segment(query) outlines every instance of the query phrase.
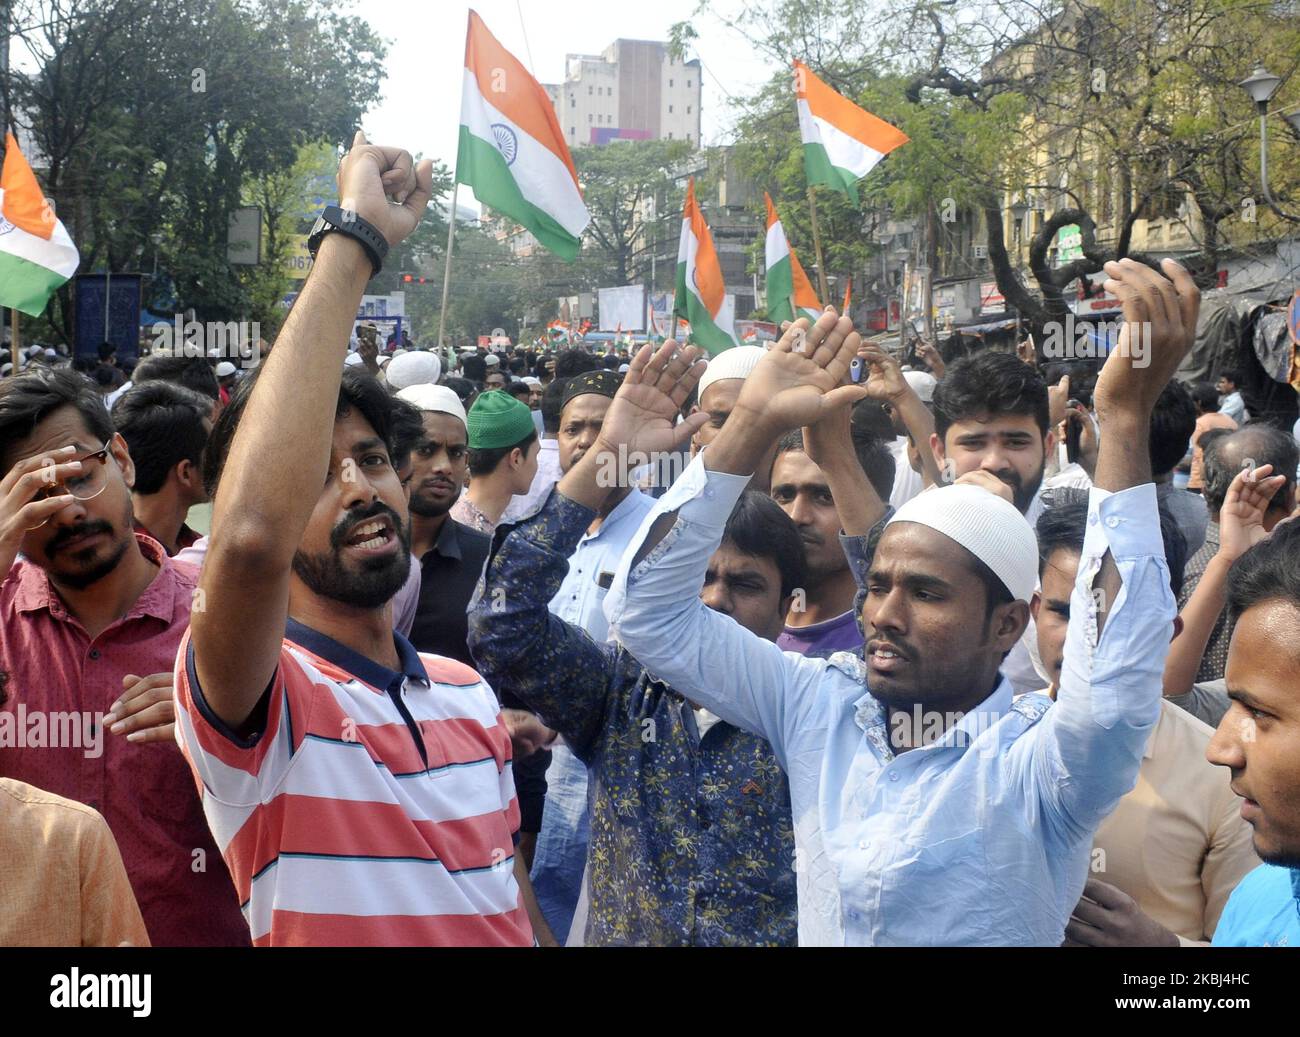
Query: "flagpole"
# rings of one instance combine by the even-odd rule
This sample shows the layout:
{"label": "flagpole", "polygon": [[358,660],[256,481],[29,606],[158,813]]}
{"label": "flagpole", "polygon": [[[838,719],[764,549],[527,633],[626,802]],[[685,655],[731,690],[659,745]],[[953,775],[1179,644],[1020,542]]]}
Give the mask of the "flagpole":
{"label": "flagpole", "polygon": [[11,359],[12,363],[11,374],[15,378],[19,373],[19,357],[20,351],[18,310],[12,307],[10,311],[11,327]]}
{"label": "flagpole", "polygon": [[437,344],[440,352],[444,346],[444,335],[449,294],[451,262],[456,222],[456,208],[459,184],[458,180],[454,185],[449,215],[449,228],[445,264],[444,279]]}
{"label": "flagpole", "polygon": [[827,305],[828,295],[828,289],[819,228],[813,185],[808,184],[807,195],[810,207],[811,223],[818,268],[820,295],[823,305]]}

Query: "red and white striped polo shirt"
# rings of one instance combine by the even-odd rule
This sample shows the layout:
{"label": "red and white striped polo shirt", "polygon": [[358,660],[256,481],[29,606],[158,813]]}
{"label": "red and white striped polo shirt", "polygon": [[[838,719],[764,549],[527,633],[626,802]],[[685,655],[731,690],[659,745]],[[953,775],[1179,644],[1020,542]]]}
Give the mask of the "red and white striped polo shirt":
{"label": "red and white striped polo shirt", "polygon": [[419,653],[395,634],[403,671],[396,673],[290,619],[269,699],[264,733],[241,739],[211,712],[198,686],[189,631],[181,642],[176,673],[177,735],[198,781],[206,818],[229,866],[255,945],[532,945],[532,931],[513,872],[514,842],[520,818],[511,769],[511,743],[492,690],[473,670],[454,660]]}

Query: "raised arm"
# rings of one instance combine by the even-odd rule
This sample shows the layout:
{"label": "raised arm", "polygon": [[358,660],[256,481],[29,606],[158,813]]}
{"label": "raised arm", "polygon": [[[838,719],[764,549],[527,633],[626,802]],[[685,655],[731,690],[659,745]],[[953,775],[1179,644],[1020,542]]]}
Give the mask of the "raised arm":
{"label": "raised arm", "polygon": [[850,323],[829,311],[810,330],[804,320],[796,323],[750,374],[734,409],[716,440],[685,471],[648,517],[622,560],[604,607],[613,631],[625,646],[654,675],[733,724],[767,737],[780,760],[785,760],[786,733],[797,727],[801,713],[817,707],[815,690],[825,664],[784,653],[727,617],[707,609],[698,598],[708,563],[721,540],[728,517],[760,460],[783,431],[812,423],[839,404],[865,396],[862,388],[842,385],[858,341]]}
{"label": "raised arm", "polygon": [[702,413],[677,426],[673,420],[704,370],[699,350],[669,342],[655,352],[648,344],[639,351],[603,420],[601,438],[563,478],[535,517],[516,526],[488,561],[482,590],[470,613],[469,645],[481,673],[494,685],[508,687],[566,739],[585,761],[607,719],[612,689],[625,683],[617,669],[629,658],[591,640],[585,632],[558,619],[547,608],[567,573],[569,557],[610,493],[630,480],[633,454],[653,455],[681,447],[708,417]]}
{"label": "raised arm", "polygon": [[1098,382],[1095,396],[1101,431],[1095,486],[1090,492],[1086,534],[1073,596],[1058,698],[1029,741],[1036,758],[1035,779],[1050,822],[1068,836],[1085,838],[1133,785],[1150,730],[1158,715],[1160,680],[1176,613],[1164,553],[1146,440],[1154,403],[1191,345],[1200,297],[1189,275],[1173,261],[1164,261],[1166,277],[1136,262],[1107,263],[1108,288],[1123,301],[1125,324],[1117,349],[1108,357]]}
{"label": "raised arm", "polygon": [[[215,501],[209,550],[200,582],[202,608],[196,604],[191,623],[195,665],[207,704],[232,729],[243,725],[268,686],[276,668],[285,629],[292,561],[326,478],[342,368],[351,328],[373,266],[358,241],[336,232],[323,238],[312,270],[258,378],[230,448]],[[431,163],[426,160],[415,169],[406,151],[369,145],[360,131],[340,165],[338,179],[342,207],[377,227],[393,246],[415,229],[431,196]]]}
{"label": "raised arm", "polygon": [[1185,695],[1191,691],[1210,638],[1226,603],[1227,574],[1233,563],[1245,550],[1269,536],[1263,525],[1263,519],[1273,495],[1286,481],[1284,475],[1270,476],[1272,465],[1266,465],[1252,470],[1243,469],[1233,478],[1220,512],[1220,547],[1208,564],[1199,582],[1180,614],[1182,629],[1171,644],[1164,671],[1163,694],[1168,697]]}
{"label": "raised arm", "polygon": [[858,354],[869,365],[870,373],[865,386],[868,395],[891,408],[901,420],[922,465],[921,474],[926,487],[945,484],[945,479],[930,444],[934,428],[933,415],[906,380],[896,359],[877,345],[863,345]]}

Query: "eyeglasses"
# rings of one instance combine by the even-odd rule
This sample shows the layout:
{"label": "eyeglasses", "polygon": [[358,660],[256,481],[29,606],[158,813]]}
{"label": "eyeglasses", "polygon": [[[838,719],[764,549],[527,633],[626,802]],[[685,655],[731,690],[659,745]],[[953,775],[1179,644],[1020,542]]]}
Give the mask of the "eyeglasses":
{"label": "eyeglasses", "polygon": [[49,480],[33,495],[33,500],[40,500],[67,494],[79,501],[88,501],[100,495],[108,486],[107,465],[110,454],[110,444],[105,444],[102,448],[94,452],[71,460],[81,462],[83,468],[79,474],[69,476],[61,480]]}

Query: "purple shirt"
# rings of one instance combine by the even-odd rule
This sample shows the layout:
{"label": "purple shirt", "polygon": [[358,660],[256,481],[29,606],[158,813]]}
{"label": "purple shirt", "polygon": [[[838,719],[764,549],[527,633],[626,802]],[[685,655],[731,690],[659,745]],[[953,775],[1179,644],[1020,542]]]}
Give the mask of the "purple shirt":
{"label": "purple shirt", "polygon": [[777,645],[783,650],[797,653],[810,658],[828,658],[834,653],[844,651],[860,654],[864,641],[858,627],[855,613],[851,610],[829,620],[812,625],[795,628],[787,626],[777,640]]}

